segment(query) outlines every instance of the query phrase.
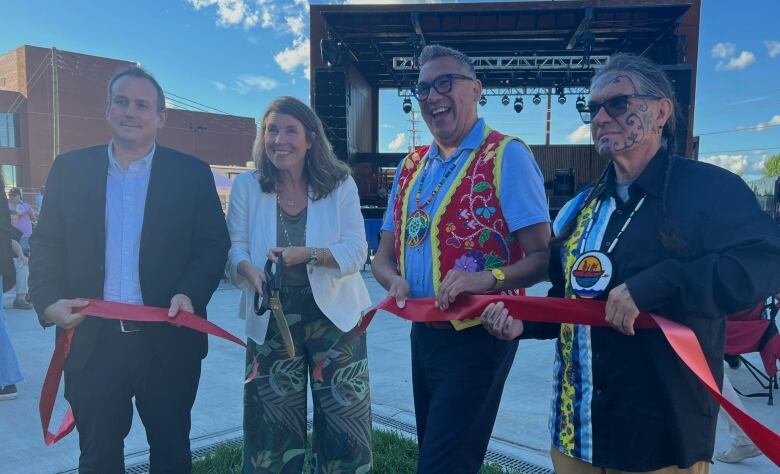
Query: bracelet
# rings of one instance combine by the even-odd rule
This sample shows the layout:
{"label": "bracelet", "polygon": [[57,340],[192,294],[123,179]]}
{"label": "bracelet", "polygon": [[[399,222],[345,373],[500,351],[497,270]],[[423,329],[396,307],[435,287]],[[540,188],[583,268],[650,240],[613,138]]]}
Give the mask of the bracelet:
{"label": "bracelet", "polygon": [[310,252],[310,256],[308,260],[306,262],[307,265],[312,264],[310,265],[315,265],[318,263],[319,259],[317,251],[319,249],[315,248],[311,248]]}

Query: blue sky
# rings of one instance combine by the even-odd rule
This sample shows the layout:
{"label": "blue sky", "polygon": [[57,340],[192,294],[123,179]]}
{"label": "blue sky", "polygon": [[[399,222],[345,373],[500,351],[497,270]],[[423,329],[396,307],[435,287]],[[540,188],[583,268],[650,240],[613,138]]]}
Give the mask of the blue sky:
{"label": "blue sky", "polygon": [[[308,6],[306,0],[135,0],[131,2],[76,0],[55,3],[47,0],[0,0],[4,20],[0,40],[0,53],[27,44],[140,62],[155,75],[167,91],[237,115],[258,117],[270,100],[279,95],[293,95],[308,101]],[[761,174],[763,159],[780,151],[780,31],[776,26],[780,13],[779,0],[704,0],[701,21],[695,133],[701,135],[700,157],[751,178]],[[494,97],[480,112],[495,129],[520,136],[530,144],[544,142],[544,103],[536,107],[527,100],[522,114],[500,105]],[[403,114],[396,90],[382,92],[380,104],[380,144],[382,151],[405,150],[410,138],[408,116]],[[571,99],[563,107],[552,101],[552,143],[589,143]],[[424,142],[430,139],[422,122],[420,139]],[[381,1],[347,0],[347,3],[386,3]]]}

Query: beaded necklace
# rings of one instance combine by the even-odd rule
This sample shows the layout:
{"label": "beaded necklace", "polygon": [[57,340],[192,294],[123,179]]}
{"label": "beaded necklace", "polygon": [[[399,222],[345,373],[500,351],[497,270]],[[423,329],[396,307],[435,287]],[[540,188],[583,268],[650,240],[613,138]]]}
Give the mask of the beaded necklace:
{"label": "beaded necklace", "polygon": [[423,170],[418,183],[415,200],[416,210],[408,217],[406,227],[406,242],[409,247],[418,247],[424,240],[428,233],[430,226],[430,215],[424,210],[434,199],[447,179],[457,167],[458,161],[453,158],[453,162],[444,174],[431,193],[425,201],[421,204],[422,190],[430,168],[430,161],[427,157]]}

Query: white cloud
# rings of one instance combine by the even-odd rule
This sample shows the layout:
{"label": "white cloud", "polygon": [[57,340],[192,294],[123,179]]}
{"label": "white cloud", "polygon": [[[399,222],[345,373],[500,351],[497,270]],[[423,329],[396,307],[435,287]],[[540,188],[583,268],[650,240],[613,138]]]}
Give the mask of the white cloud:
{"label": "white cloud", "polygon": [[165,108],[170,109],[177,109],[178,107],[168,98],[166,98],[165,101]]}
{"label": "white cloud", "polygon": [[780,41],[771,40],[769,41],[764,41],[764,44],[767,49],[768,53],[771,58],[775,58],[780,56]]}
{"label": "white cloud", "polygon": [[214,87],[219,91],[221,92],[225,90],[226,90],[226,86],[224,83],[218,82],[213,82]]}
{"label": "white cloud", "polygon": [[[303,76],[309,80],[309,41],[307,34],[309,23],[309,0],[288,0],[284,2],[277,0],[185,0],[197,10],[216,6],[217,25],[226,27],[235,26],[240,26],[247,30],[255,28],[270,29],[282,35],[292,35],[292,44],[274,55],[275,61],[283,71],[292,74],[296,72],[299,68],[303,68]],[[250,37],[250,43],[257,42]],[[241,86],[236,87],[241,90],[246,90]]]}
{"label": "white cloud", "polygon": [[591,134],[589,125],[583,124],[573,131],[567,135],[566,139],[568,143],[573,144],[586,144],[590,142]]}
{"label": "white cloud", "polygon": [[725,59],[731,57],[735,54],[735,45],[731,43],[717,43],[711,50],[712,57],[718,59]]}
{"label": "white cloud", "polygon": [[729,58],[728,62],[720,61],[716,66],[716,70],[721,71],[738,70],[742,70],[754,63],[756,59],[754,53],[747,51],[742,51],[738,56]]}
{"label": "white cloud", "polygon": [[231,88],[239,94],[246,94],[254,90],[265,91],[271,90],[277,87],[280,84],[275,80],[264,76],[256,75],[241,75],[235,82],[235,86]]}
{"label": "white cloud", "polygon": [[700,160],[705,162],[710,163],[728,170],[739,175],[744,174],[748,167],[748,162],[747,155],[740,154],[736,155],[728,155],[724,154],[722,155],[716,155],[703,158]]}
{"label": "white cloud", "polygon": [[750,168],[750,170],[754,172],[758,172],[759,174],[763,174],[764,169],[766,161],[767,161],[767,157],[764,157],[758,161],[753,163]]}
{"label": "white cloud", "polygon": [[197,10],[207,8],[216,5],[218,18],[216,23],[220,26],[236,26],[241,25],[245,28],[249,28],[255,25],[258,21],[258,12],[247,5],[244,0],[186,0]]}
{"label": "white cloud", "polygon": [[304,19],[302,15],[286,17],[286,23],[287,25],[295,36],[298,37],[304,36],[306,24]]}
{"label": "white cloud", "polygon": [[760,122],[755,125],[755,131],[763,131],[767,129],[767,128],[771,128],[776,126],[780,126],[780,115],[775,115],[767,122]]}
{"label": "white cloud", "polygon": [[392,128],[394,127],[390,124],[382,124],[382,128],[386,128],[387,129]]}
{"label": "white cloud", "polygon": [[401,149],[405,145],[406,141],[406,134],[402,132],[397,134],[393,140],[388,144],[388,149],[391,151],[397,151]]}
{"label": "white cloud", "polygon": [[281,69],[288,73],[292,73],[299,68],[304,68],[304,75],[308,80],[309,76],[309,61],[310,63],[309,39],[305,37],[298,37],[293,40],[293,44],[282,51],[274,55],[274,59]]}

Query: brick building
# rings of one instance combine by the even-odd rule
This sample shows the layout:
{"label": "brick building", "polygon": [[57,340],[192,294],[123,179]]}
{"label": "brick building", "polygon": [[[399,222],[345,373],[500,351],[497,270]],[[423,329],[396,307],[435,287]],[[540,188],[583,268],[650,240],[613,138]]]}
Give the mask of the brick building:
{"label": "brick building", "polygon": [[[106,84],[114,72],[134,62],[24,45],[0,56],[0,162],[6,186],[19,186],[33,191],[43,185],[55,156],[70,150],[109,142],[110,134],[105,118],[106,102]],[[254,118],[171,108],[168,112],[167,123],[158,136],[159,143],[196,156],[213,165],[244,165],[251,160],[251,148],[257,131]]]}

